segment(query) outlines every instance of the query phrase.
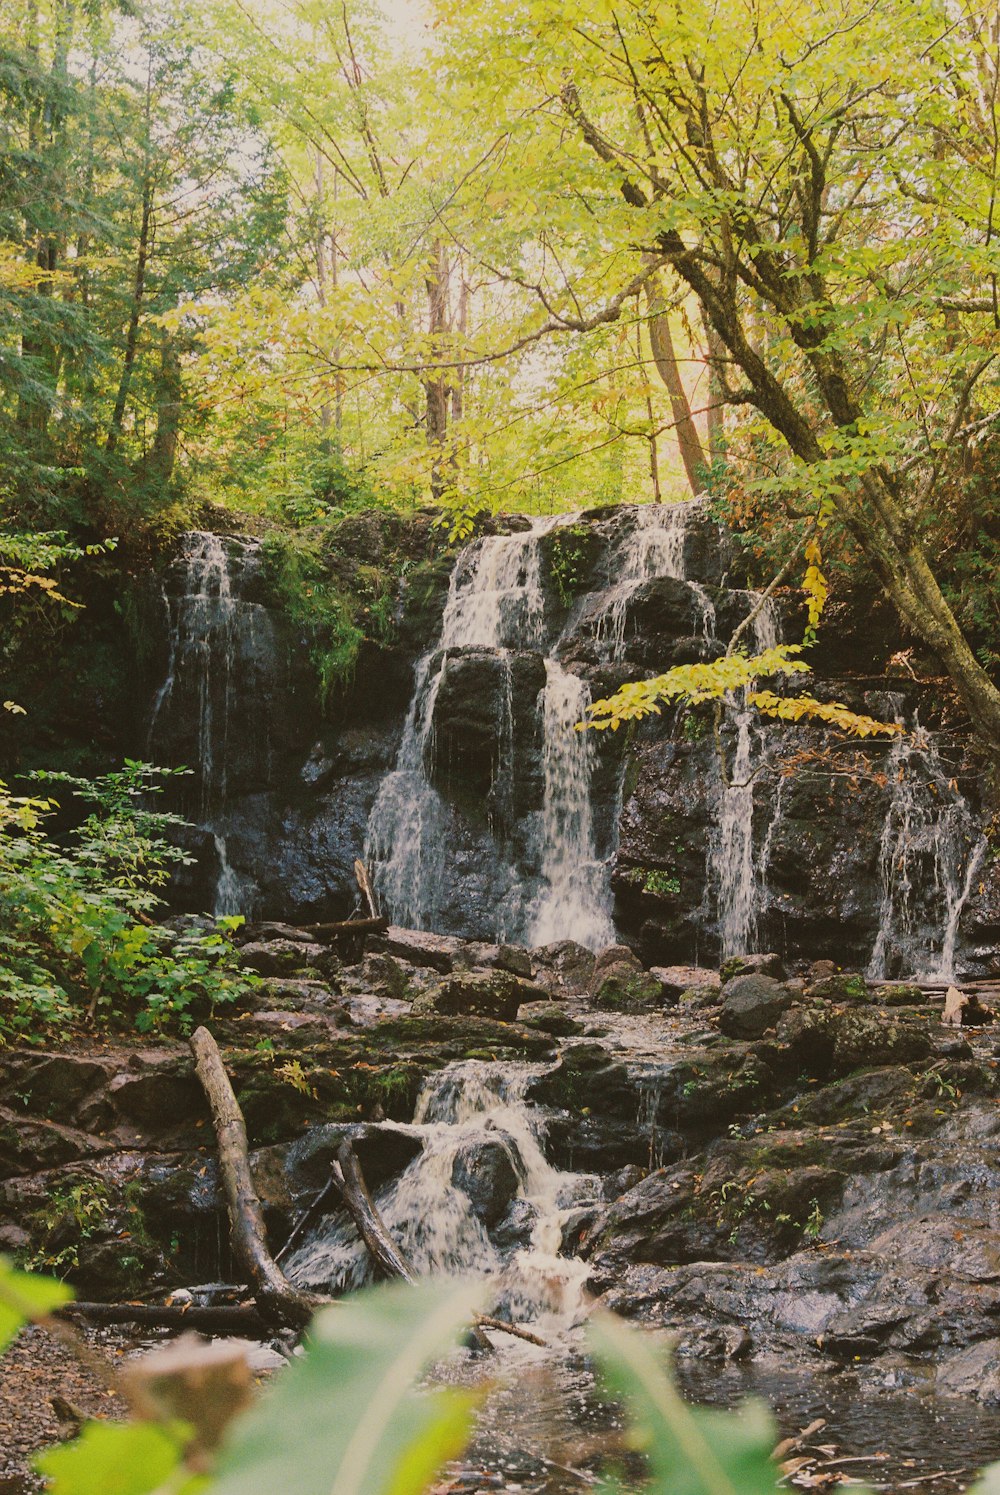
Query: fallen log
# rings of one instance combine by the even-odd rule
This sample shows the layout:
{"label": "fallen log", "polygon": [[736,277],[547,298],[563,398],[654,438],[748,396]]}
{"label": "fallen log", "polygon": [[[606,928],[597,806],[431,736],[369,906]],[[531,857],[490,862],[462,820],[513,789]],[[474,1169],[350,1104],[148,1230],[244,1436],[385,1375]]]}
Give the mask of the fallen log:
{"label": "fallen log", "polygon": [[272,1328],[254,1305],[222,1305],[215,1307],[82,1302],[70,1302],[57,1310],[55,1316],[68,1320],[81,1319],[96,1325],[128,1324],[140,1327],[157,1327],[192,1330],[211,1335],[262,1338],[269,1334]]}
{"label": "fallen log", "polygon": [[231,1240],[236,1261],[246,1275],[262,1318],[275,1325],[304,1328],[318,1307],[328,1300],[303,1292],[290,1283],[275,1262],[268,1247],[263,1212],[254,1185],[249,1159],[246,1126],[215,1041],[206,1027],[198,1027],[190,1039],[197,1074],[210,1105],[217,1141],[220,1172],[229,1216]]}
{"label": "fallen log", "polygon": [[371,917],[351,920],[331,922],[302,926],[304,932],[316,939],[331,941],[339,937],[366,934],[384,933],[389,927],[389,919],[384,917]]}

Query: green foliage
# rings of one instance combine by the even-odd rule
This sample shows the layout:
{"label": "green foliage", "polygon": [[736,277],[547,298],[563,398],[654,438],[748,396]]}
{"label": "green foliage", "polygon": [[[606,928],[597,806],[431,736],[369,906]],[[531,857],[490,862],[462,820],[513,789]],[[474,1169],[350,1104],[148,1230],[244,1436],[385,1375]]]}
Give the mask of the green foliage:
{"label": "green foliage", "polygon": [[[714,661],[675,666],[658,677],[625,684],[611,697],[596,701],[588,708],[589,719],[577,727],[617,731],[621,725],[660,713],[660,702],[679,701],[694,705],[724,697],[728,693],[749,687],[761,676],[808,674],[809,666],[799,657],[804,650],[802,645],[779,645],[751,657],[740,651],[721,656]],[[765,715],[791,721],[818,720],[856,736],[896,735],[903,730],[898,724],[882,722],[854,712],[839,703],[824,703],[805,693],[790,697],[778,696],[772,692],[749,689],[746,699]]]}
{"label": "green foliage", "polygon": [[[645,1455],[649,1470],[649,1495],[771,1495],[781,1487],[781,1473],[770,1455],[778,1439],[771,1415],[761,1403],[746,1403],[737,1414],[688,1407],[664,1368],[651,1339],[607,1315],[599,1315],[591,1322],[589,1338],[609,1386],[625,1405],[634,1445]],[[612,1487],[623,1494],[627,1487],[617,1483]]]}
{"label": "green foliage", "polygon": [[322,534],[313,531],[294,534],[274,532],[265,537],[263,550],[269,583],[287,615],[305,634],[309,642],[309,655],[316,673],[321,702],[327,705],[337,689],[352,678],[359,650],[365,636],[364,629],[356,619],[357,601],[345,592],[331,575],[324,558]]}
{"label": "green foliage", "polygon": [[188,1439],[183,1426],[145,1422],[135,1423],[91,1422],[86,1424],[78,1440],[40,1454],[35,1461],[35,1468],[46,1480],[50,1495],[147,1495],[151,1491],[169,1489],[172,1495],[182,1495],[182,1491],[194,1487],[194,1481],[185,1480],[181,1486],[170,1479],[177,1473]]}
{"label": "green foliage", "polygon": [[48,1277],[21,1272],[14,1269],[8,1258],[0,1255],[0,1353],[4,1350],[27,1321],[42,1318],[52,1310],[72,1298],[72,1291],[62,1283]]}
{"label": "green foliage", "polygon": [[548,558],[549,571],[563,606],[567,608],[586,583],[593,554],[593,532],[589,527],[581,525],[559,527],[552,533]]}
{"label": "green foliage", "polygon": [[429,1283],[415,1288],[399,1282],[322,1311],[313,1320],[306,1355],[287,1368],[251,1413],[240,1421],[221,1459],[211,1495],[261,1495],[280,1488],[301,1495],[421,1495],[441,1465],[462,1450],[468,1435],[476,1393],[449,1391],[415,1394],[413,1385],[428,1365],[450,1347],[470,1318],[479,1296],[476,1289]]}
{"label": "green foliage", "polygon": [[213,930],[173,934],[152,920],[173,867],[189,859],[168,837],[184,823],[177,816],[150,808],[150,800],[163,789],[159,780],[187,771],[157,769],[127,759],[123,768],[90,781],[63,773],[36,774],[38,784],[64,786],[89,810],[75,830],[57,839],[45,827],[58,805],[53,798],[15,796],[0,782],[0,1037],[42,1042],[46,1030],[62,1027],[89,1012],[105,1017],[131,1018],[145,1031],[168,1024],[188,1028],[194,1015],[235,999],[251,982],[237,967],[229,938],[238,920],[219,920]]}
{"label": "green foliage", "polygon": [[675,896],[681,892],[680,878],[662,869],[634,868],[625,873],[624,880],[646,893],[658,896]]}

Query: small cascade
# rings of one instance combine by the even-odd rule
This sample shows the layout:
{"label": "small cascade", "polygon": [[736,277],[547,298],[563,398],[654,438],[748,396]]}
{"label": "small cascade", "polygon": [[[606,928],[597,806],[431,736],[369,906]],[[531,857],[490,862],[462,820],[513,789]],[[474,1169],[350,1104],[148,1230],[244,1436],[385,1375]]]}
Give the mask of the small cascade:
{"label": "small cascade", "polygon": [[[377,1193],[376,1203],[390,1233],[419,1273],[488,1276],[498,1290],[494,1310],[519,1320],[545,1318],[553,1325],[570,1325],[582,1313],[585,1264],[560,1254],[563,1226],[573,1209],[598,1197],[599,1182],[595,1176],[560,1173],[547,1162],[540,1144],[542,1117],[524,1098],[530,1083],[545,1070],[541,1065],[504,1065],[468,1059],[448,1066],[427,1081],[417,1103],[412,1132],[422,1140],[422,1151],[397,1178]],[[298,1284],[338,1292],[356,1288],[371,1278],[371,1263],[351,1223],[339,1221],[322,1225],[287,1262],[288,1274]],[[460,1183],[478,1148],[502,1148],[519,1183],[507,1219],[518,1218],[513,1232],[501,1220],[490,1232]]]}
{"label": "small cascade", "polygon": [[[725,708],[736,740],[728,767],[728,781],[721,784],[716,836],[710,846],[707,885],[715,888],[718,911],[718,926],[722,957],[752,952],[757,942],[760,915],[766,898],[766,873],[780,800],[776,795],[775,811],[759,854],[754,837],[754,790],[764,762],[766,743],[757,713],[747,699],[747,691],[739,691]],[[780,620],[772,601],[752,596],[752,606],[759,608],[752,626],[752,647],[756,654],[777,646],[780,641]]]}
{"label": "small cascade", "polygon": [[214,832],[213,839],[219,869],[212,912],[215,917],[236,915],[244,912],[252,903],[253,891],[230,864],[226,837]]}
{"label": "small cascade", "polygon": [[[894,742],[887,767],[889,797],[879,850],[879,876],[882,890],[878,932],[866,974],[874,980],[899,975],[949,981],[956,978],[955,962],[961,917],[986,854],[987,840],[972,810],[960,792],[931,739],[915,717],[907,731]],[[899,697],[892,699],[897,721],[906,724]]]}
{"label": "small cascade", "polygon": [[[180,553],[162,593],[169,620],[169,651],[165,677],[154,697],[147,732],[147,753],[152,762],[185,763],[196,770],[197,799],[186,811],[212,834],[218,865],[214,913],[249,912],[254,889],[231,865],[225,834],[227,807],[234,775],[267,778],[270,753],[269,696],[279,654],[269,610],[246,595],[261,565],[258,541],[193,531],[182,537]],[[251,712],[254,731],[245,730]]]}
{"label": "small cascade", "polygon": [[594,734],[577,730],[577,724],[585,719],[591,696],[587,683],[550,658],[546,660],[546,684],[542,695],[544,796],[538,853],[544,887],[534,910],[529,943],[540,945],[568,938],[596,949],[614,942],[615,930],[609,914],[610,896],[608,868],[596,855],[590,787],[595,757]]}
{"label": "small cascade", "polygon": [[[636,507],[633,524],[616,558],[619,579],[603,600],[597,628],[597,636],[609,661],[621,660],[625,649],[628,609],[634,595],[646,581],[663,577],[685,580],[684,550],[687,527],[691,514],[702,507],[696,500],[684,503]],[[703,619],[712,607],[703,588],[697,587],[697,593],[703,604]]]}

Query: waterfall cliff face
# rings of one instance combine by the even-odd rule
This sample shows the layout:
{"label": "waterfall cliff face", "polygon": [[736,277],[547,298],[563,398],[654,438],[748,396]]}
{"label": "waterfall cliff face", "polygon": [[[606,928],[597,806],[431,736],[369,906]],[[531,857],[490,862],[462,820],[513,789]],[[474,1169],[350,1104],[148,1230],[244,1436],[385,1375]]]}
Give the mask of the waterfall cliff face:
{"label": "waterfall cliff face", "polygon": [[273,615],[262,599],[260,545],[254,540],[193,531],[183,536],[178,554],[164,580],[163,602],[167,623],[167,667],[149,712],[146,752],[153,763],[191,768],[191,783],[182,791],[180,808],[206,834],[209,862],[214,854],[215,868],[209,871],[211,908],[216,915],[253,911],[257,892],[249,869],[238,871],[231,861],[229,842],[234,828],[238,833],[242,800],[265,789],[273,777],[276,716],[288,668]]}
{"label": "waterfall cliff face", "polygon": [[365,853],[384,910],[397,922],[481,939],[544,943],[570,938],[596,949],[623,935],[653,961],[690,960],[764,948],[867,966],[873,975],[951,974],[987,967],[1000,944],[995,865],[987,855],[974,785],[959,749],[920,721],[935,722],[917,682],[880,680],[876,660],[857,683],[841,673],[809,687],[908,727],[898,742],[846,746],[823,729],[762,722],[742,697],[725,701],[717,742],[709,712],[666,710],[629,735],[577,731],[591,702],[630,679],[721,654],[737,625],[757,609],[745,646],[759,650],[801,633],[800,605],[791,593],[760,607],[758,595],[727,581],[733,555],[703,503],[620,508],[532,521],[519,518],[457,551],[433,622],[411,622],[415,590],[402,590],[400,643],[367,660],[331,721],[321,722],[294,682],[305,655],[268,597],[256,541],[197,533],[186,536],[164,585],[168,657],[151,700],[148,755],[196,769],[182,808],[201,828],[202,892],[188,904],[278,916],[339,917],[351,912],[353,857]]}

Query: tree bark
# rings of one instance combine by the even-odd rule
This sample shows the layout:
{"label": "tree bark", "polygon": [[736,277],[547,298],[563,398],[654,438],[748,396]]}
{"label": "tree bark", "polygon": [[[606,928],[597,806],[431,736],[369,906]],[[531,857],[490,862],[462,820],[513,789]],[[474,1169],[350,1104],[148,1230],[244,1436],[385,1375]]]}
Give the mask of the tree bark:
{"label": "tree bark", "polygon": [[704,490],[708,467],[700,438],[678,368],[669,321],[669,310],[658,287],[651,281],[646,288],[650,344],[656,369],[668,391],[676,437],[686,475],[693,494],[697,495]]}
{"label": "tree bark", "polygon": [[229,1217],[233,1254],[251,1285],[261,1317],[273,1323],[304,1329],[315,1311],[325,1300],[296,1289],[280,1271],[269,1251],[263,1214],[250,1169],[245,1123],[214,1038],[205,1027],[199,1027],[190,1039],[197,1074],[210,1105],[217,1138],[220,1170]]}

